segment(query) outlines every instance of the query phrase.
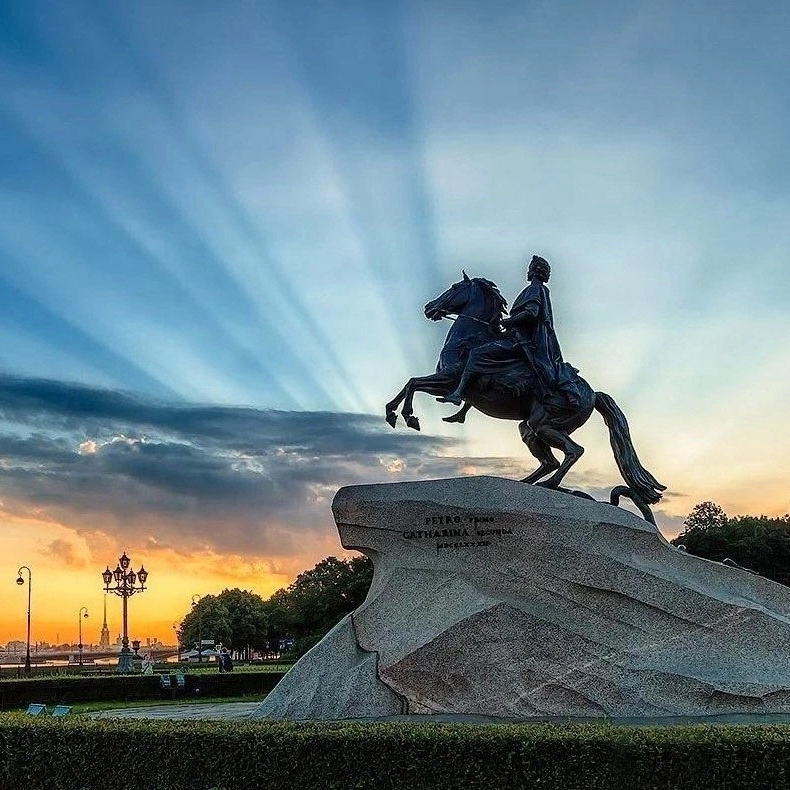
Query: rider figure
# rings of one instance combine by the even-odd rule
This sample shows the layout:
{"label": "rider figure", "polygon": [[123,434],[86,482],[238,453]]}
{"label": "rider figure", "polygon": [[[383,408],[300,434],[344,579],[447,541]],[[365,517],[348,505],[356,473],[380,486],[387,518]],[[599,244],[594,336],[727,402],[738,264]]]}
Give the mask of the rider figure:
{"label": "rider figure", "polygon": [[545,285],[551,274],[549,263],[542,257],[535,255],[531,260],[527,275],[529,284],[514,301],[509,317],[501,321],[505,333],[502,338],[472,349],[467,359],[460,379],[454,392],[438,400],[460,405],[471,380],[476,374],[493,372],[504,365],[525,359],[536,381],[537,397],[544,405],[564,406],[577,406],[580,400],[576,374],[577,370],[563,360],[561,350],[555,333],[549,290]]}

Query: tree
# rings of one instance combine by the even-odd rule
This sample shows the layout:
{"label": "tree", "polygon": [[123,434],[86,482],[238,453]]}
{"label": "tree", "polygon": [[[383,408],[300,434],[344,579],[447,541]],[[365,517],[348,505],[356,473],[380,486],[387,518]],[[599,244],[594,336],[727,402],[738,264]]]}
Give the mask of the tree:
{"label": "tree", "polygon": [[689,553],[715,560],[719,562],[729,556],[729,547],[724,531],[728,522],[727,515],[719,505],[710,501],[705,501],[694,506],[684,521],[685,531],[671,542],[677,545],[684,545]]}
{"label": "tree", "polygon": [[364,601],[372,580],[373,568],[371,561],[366,557],[357,557],[350,560],[342,560],[335,557],[327,557],[310,570],[301,573],[291,585],[274,593],[266,603],[269,617],[269,637],[276,640],[288,635],[296,640],[296,653],[301,654],[318,641],[340,620],[359,606]]}
{"label": "tree", "polygon": [[785,584],[790,583],[790,514],[777,518],[746,516],[738,516],[730,519],[719,506],[711,502],[704,502],[695,506],[685,521],[686,531],[671,541],[676,545],[684,545],[689,553],[719,562],[729,558],[742,567],[748,568],[775,581]]}
{"label": "tree", "polygon": [[182,644],[189,646],[203,639],[212,638],[247,658],[251,649],[264,649],[268,642],[290,637],[295,639],[295,651],[299,656],[318,641],[343,617],[362,604],[372,581],[373,567],[368,557],[357,557],[347,561],[328,556],[311,569],[299,574],[293,584],[276,592],[266,601],[254,593],[236,588],[223,590],[219,595],[206,595],[197,602],[181,621],[179,632]]}
{"label": "tree", "polygon": [[216,595],[206,595],[201,598],[184,617],[181,622],[178,631],[181,642],[186,648],[196,645],[203,639],[212,639],[223,644],[231,639],[230,613]]}
{"label": "tree", "polygon": [[231,634],[230,639],[223,644],[249,660],[250,649],[260,649],[264,647],[267,639],[268,618],[265,601],[258,595],[249,591],[234,588],[224,590],[218,597],[228,611]]}
{"label": "tree", "polygon": [[181,621],[179,633],[183,644],[190,645],[198,642],[201,638],[206,639],[211,638],[248,659],[251,648],[262,648],[266,642],[268,621],[266,605],[261,596],[249,591],[236,588],[223,590],[218,596],[208,595],[201,598]]}
{"label": "tree", "polygon": [[687,531],[697,529],[702,529],[713,530],[719,527],[723,527],[727,522],[727,516],[723,509],[717,504],[711,501],[705,501],[694,506],[684,522]]}

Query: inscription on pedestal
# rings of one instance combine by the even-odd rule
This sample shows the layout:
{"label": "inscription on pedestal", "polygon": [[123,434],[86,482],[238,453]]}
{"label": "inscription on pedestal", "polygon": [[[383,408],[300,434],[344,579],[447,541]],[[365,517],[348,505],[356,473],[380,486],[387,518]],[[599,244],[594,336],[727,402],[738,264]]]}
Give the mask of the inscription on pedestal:
{"label": "inscription on pedestal", "polygon": [[[488,526],[496,523],[496,516],[476,514],[465,516],[449,514],[424,515],[421,529],[405,530],[402,534],[403,538],[409,540],[427,540],[436,541],[436,551],[457,548],[480,548],[490,546],[493,538],[500,539],[513,534],[513,529],[509,527],[498,527]],[[443,527],[436,530],[432,527]]]}

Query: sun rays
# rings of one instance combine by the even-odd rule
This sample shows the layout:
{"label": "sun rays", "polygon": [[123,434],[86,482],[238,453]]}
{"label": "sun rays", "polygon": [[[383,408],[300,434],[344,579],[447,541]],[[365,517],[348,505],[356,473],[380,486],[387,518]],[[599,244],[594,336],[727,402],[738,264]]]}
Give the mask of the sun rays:
{"label": "sun rays", "polygon": [[[790,248],[790,172],[785,165],[790,116],[782,109],[789,57],[778,33],[782,20],[766,9],[747,21],[758,47],[734,47],[745,21],[732,9],[708,18],[673,0],[657,8],[440,1],[353,4],[296,0],[179,5],[169,1],[12,0],[0,36],[0,373],[192,411],[216,430],[227,416],[222,407],[250,407],[300,436],[305,447],[291,448],[278,432],[257,455],[246,446],[270,435],[242,409],[233,412],[243,424],[228,447],[216,454],[201,449],[188,424],[177,441],[163,430],[133,460],[167,457],[173,468],[206,476],[206,464],[227,483],[226,502],[168,515],[166,493],[151,494],[158,553],[168,540],[187,540],[191,522],[225,543],[240,569],[246,552],[258,563],[281,539],[291,553],[287,571],[332,552],[331,489],[356,475],[361,480],[530,471],[530,459],[514,427],[471,413],[465,425],[446,426],[448,411],[423,395],[415,401],[423,435],[383,424],[383,406],[411,376],[432,374],[447,326],[424,321],[422,306],[459,278],[461,270],[494,280],[510,301],[523,285],[526,262],[534,252],[551,261],[556,327],[565,357],[627,413],[637,452],[670,488],[659,523],[675,532],[689,506],[716,498],[730,512],[787,510],[786,458],[790,454],[786,249]],[[62,511],[51,515],[48,540],[78,540],[64,525],[92,521],[89,543],[115,552],[121,519],[114,511],[146,501],[148,480],[96,511],[58,488]],[[600,492],[618,478],[602,423],[593,421],[578,433],[587,451],[574,470],[574,484]],[[126,471],[135,465],[108,442],[116,435],[140,436],[93,422],[82,436],[67,435],[75,457],[68,461]],[[252,549],[262,511],[297,486],[300,505],[276,512],[281,532]],[[22,462],[15,484],[28,509],[43,482]],[[61,452],[62,423],[41,430],[47,453]],[[31,438],[37,424],[6,426],[5,439]],[[47,547],[32,534],[25,548],[45,557]],[[354,454],[341,441],[356,426]],[[79,455],[81,442],[94,442],[98,452]]]}

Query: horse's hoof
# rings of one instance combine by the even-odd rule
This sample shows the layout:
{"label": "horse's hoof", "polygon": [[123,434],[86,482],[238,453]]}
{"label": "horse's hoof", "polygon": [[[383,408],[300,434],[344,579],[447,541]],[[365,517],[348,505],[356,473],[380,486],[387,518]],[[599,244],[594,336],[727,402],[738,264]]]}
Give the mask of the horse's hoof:
{"label": "horse's hoof", "polygon": [[559,482],[555,482],[550,479],[548,480],[536,482],[535,485],[546,488],[551,489],[557,489],[559,485]]}
{"label": "horse's hoof", "polygon": [[385,416],[386,421],[391,427],[395,428],[397,421],[397,414],[394,412],[387,412]]}
{"label": "horse's hoof", "polygon": [[420,431],[420,425],[419,420],[415,415],[410,415],[405,418],[406,426],[415,430]]}

